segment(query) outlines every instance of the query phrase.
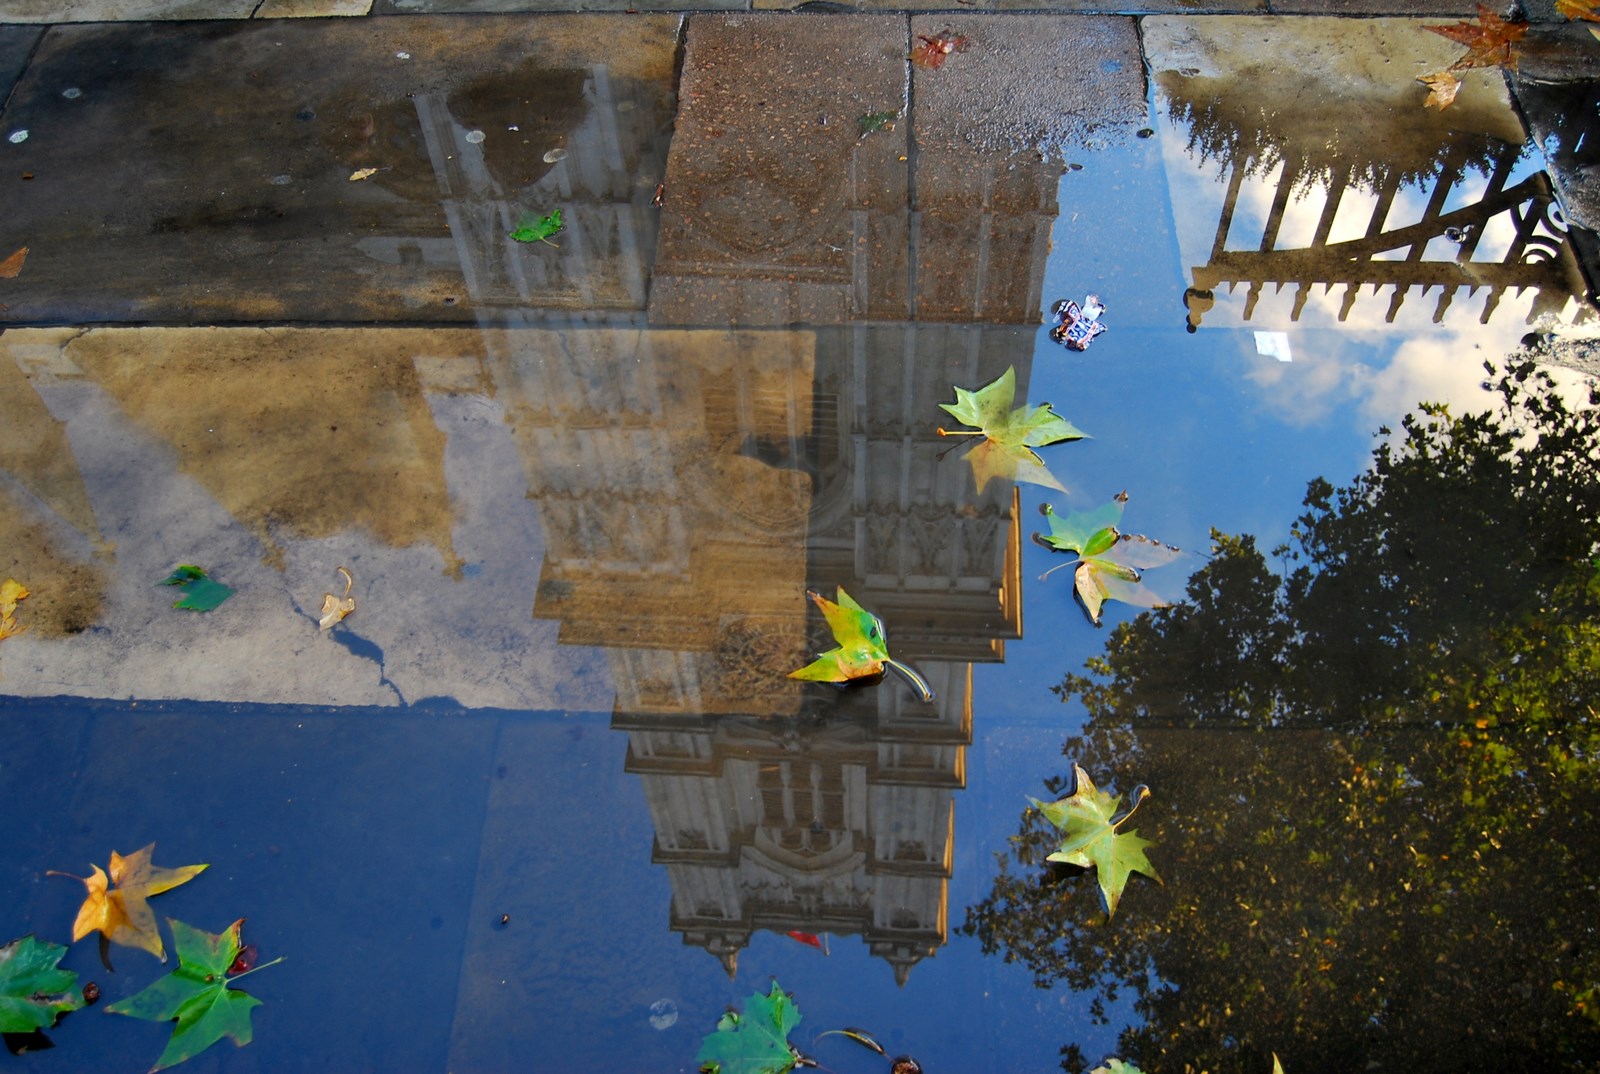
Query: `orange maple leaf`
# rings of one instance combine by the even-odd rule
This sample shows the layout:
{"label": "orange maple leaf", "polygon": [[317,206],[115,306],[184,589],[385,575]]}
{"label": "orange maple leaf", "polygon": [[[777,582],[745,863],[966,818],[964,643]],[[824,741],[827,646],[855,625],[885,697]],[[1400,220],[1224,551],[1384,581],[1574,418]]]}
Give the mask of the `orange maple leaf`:
{"label": "orange maple leaf", "polygon": [[1431,25],[1424,28],[1467,46],[1468,52],[1450,66],[1450,70],[1492,66],[1516,66],[1512,45],[1526,34],[1528,27],[1526,23],[1508,21],[1492,9],[1479,3],[1477,21],[1467,21],[1446,25]]}
{"label": "orange maple leaf", "polygon": [[1578,0],[1555,0],[1555,7],[1558,13],[1570,20],[1584,20],[1594,22],[1600,22],[1600,13],[1596,11],[1600,4],[1600,0],[1591,0],[1587,3],[1583,3]]}
{"label": "orange maple leaf", "polygon": [[[152,843],[124,858],[114,850],[110,856],[110,877],[96,865],[88,878],[72,877],[82,881],[89,890],[75,920],[72,939],[76,941],[98,930],[110,941],[146,950],[166,962],[166,954],[154,916],[147,903],[147,898],[185,883],[207,868],[208,864],[191,865],[175,869],[155,868],[150,861],[154,845]],[[108,881],[117,885],[116,890],[108,890]],[[72,875],[52,872],[52,875]]]}
{"label": "orange maple leaf", "polygon": [[20,248],[0,262],[0,278],[14,278],[19,275],[29,252],[29,248],[25,246]]}

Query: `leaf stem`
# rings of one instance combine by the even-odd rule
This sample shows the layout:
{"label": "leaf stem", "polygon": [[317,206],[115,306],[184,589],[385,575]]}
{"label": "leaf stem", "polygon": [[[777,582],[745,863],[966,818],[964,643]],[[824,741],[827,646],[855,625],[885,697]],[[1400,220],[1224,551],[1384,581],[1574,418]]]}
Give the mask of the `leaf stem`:
{"label": "leaf stem", "polygon": [[939,436],[944,437],[967,436],[981,436],[988,435],[982,430],[947,430],[939,426],[936,431]]}
{"label": "leaf stem", "polygon": [[1057,564],[1056,566],[1051,568],[1039,577],[1040,582],[1044,580],[1051,574],[1060,569],[1071,567],[1075,567],[1080,563],[1084,561],[1079,557],[1071,562]]}
{"label": "leaf stem", "polygon": [[230,982],[239,980],[246,976],[265,968],[272,966],[285,961],[287,956],[280,956],[270,961],[256,966],[250,969],[225,978]]}
{"label": "leaf stem", "polygon": [[1110,824],[1113,830],[1120,826],[1132,817],[1139,807],[1151,794],[1149,787],[1143,783],[1135,787],[1131,794],[1133,801],[1125,815]]}
{"label": "leaf stem", "polygon": [[932,702],[935,696],[929,684],[915,670],[891,657],[885,657],[884,662],[889,668],[897,673],[910,685],[920,693],[921,700],[926,703]]}

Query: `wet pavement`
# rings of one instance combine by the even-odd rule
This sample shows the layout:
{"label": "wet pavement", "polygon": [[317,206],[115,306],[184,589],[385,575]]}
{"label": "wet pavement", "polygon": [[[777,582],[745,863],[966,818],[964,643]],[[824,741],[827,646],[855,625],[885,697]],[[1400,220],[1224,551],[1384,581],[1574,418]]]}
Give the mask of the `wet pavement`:
{"label": "wet pavement", "polygon": [[[0,0],[0,287],[0,577],[25,580],[24,632],[0,639],[0,798],[34,818],[0,874],[0,891],[43,922],[63,909],[41,872],[155,838],[252,850],[231,868],[257,891],[294,891],[260,918],[279,943],[329,952],[427,986],[392,1004],[302,978],[297,1013],[326,1046],[267,1030],[226,1069],[523,1069],[686,1069],[719,1005],[776,966],[826,996],[841,975],[867,981],[841,1018],[890,1026],[917,1007],[952,1069],[1047,1069],[1062,1021],[1109,1051],[1115,1034],[950,939],[960,905],[973,899],[1061,738],[1047,689],[1103,644],[1068,599],[1044,605],[1036,488],[981,480],[937,429],[953,385],[979,386],[1015,369],[1018,403],[1046,392],[1092,434],[1067,482],[1076,498],[1133,492],[1136,527],[1196,550],[1211,532],[1286,529],[1309,477],[1359,468],[1373,431],[1424,397],[1470,404],[1486,359],[1519,351],[1597,374],[1600,40],[1534,1],[1520,66],[1471,70],[1449,109],[1426,108],[1420,77],[1449,67],[1462,48],[1424,27],[1477,13],[1459,0],[929,4],[603,1],[552,8],[513,0]],[[837,584],[878,613],[936,699],[891,686],[843,692],[786,678],[823,640],[803,591]],[[1043,331],[1052,302],[1104,296],[1109,333],[1082,355],[1061,350]],[[178,562],[199,563],[237,593],[214,613],[177,613],[159,581]],[[217,741],[239,770],[221,784],[193,766],[217,713],[233,720]],[[833,935],[832,961],[789,967],[790,931]],[[348,570],[358,610],[331,630],[317,619]],[[355,849],[293,843],[311,829],[360,832]],[[510,233],[559,208],[565,225],[544,243]],[[395,933],[373,934],[357,905],[376,891]],[[389,870],[414,854],[417,891],[388,891]],[[144,826],[193,782],[195,810]],[[935,68],[907,58],[941,40],[950,50]]]}

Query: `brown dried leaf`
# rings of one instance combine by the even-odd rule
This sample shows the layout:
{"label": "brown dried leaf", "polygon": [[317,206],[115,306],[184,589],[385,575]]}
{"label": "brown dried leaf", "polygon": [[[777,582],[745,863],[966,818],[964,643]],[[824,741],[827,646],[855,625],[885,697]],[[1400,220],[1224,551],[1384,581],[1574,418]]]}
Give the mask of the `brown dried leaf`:
{"label": "brown dried leaf", "polygon": [[1435,107],[1442,110],[1454,102],[1461,85],[1461,81],[1448,71],[1441,71],[1420,77],[1418,81],[1427,86],[1430,91],[1424,103],[1424,107]]}
{"label": "brown dried leaf", "polygon": [[1479,3],[1477,20],[1445,25],[1431,25],[1424,28],[1466,46],[1469,51],[1452,65],[1450,71],[1477,67],[1502,66],[1516,67],[1512,45],[1526,34],[1528,27],[1526,23],[1508,21],[1492,9]]}
{"label": "brown dried leaf", "polygon": [[16,278],[20,273],[29,251],[28,247],[24,246],[16,251],[0,263],[0,278]]}
{"label": "brown dried leaf", "polygon": [[913,64],[932,70],[940,68],[951,53],[963,51],[971,43],[969,38],[946,31],[932,36],[918,35],[919,44],[913,50],[908,57]]}
{"label": "brown dried leaf", "polygon": [[[1594,22],[1600,22],[1600,0],[1590,0],[1587,4],[1578,0],[1555,0],[1555,7],[1558,13],[1570,20],[1582,20]],[[1591,28],[1591,33],[1596,32]],[[1600,33],[1595,35],[1600,38]]]}

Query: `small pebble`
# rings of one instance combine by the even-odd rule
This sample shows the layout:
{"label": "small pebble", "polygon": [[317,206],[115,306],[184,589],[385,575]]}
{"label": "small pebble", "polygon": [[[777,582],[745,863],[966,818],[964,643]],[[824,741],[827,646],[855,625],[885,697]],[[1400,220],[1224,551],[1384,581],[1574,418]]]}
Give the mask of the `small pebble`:
{"label": "small pebble", "polygon": [[67,99],[79,99],[82,95],[82,90],[77,87],[70,87],[62,91],[62,96]]}
{"label": "small pebble", "polygon": [[465,140],[470,143],[475,144],[479,144],[485,141],[486,136],[484,132],[480,130],[475,130],[468,132],[465,136]]}
{"label": "small pebble", "polygon": [[569,155],[565,149],[559,148],[548,150],[543,156],[544,163],[556,163],[564,159]]}
{"label": "small pebble", "polygon": [[8,137],[9,142],[13,144],[19,144],[27,140],[29,136],[29,131],[25,129],[19,129],[12,132]]}

